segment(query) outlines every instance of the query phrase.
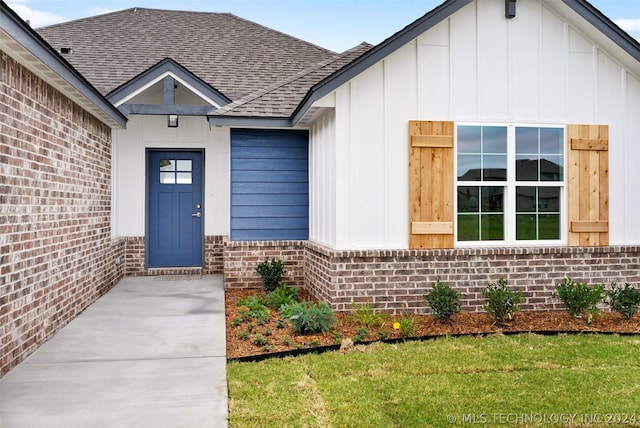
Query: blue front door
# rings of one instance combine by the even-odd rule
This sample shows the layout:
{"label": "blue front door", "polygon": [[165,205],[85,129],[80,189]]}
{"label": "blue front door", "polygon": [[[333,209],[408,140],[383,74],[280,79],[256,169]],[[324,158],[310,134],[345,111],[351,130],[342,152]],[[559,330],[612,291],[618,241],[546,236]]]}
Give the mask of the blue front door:
{"label": "blue front door", "polygon": [[148,267],[198,267],[203,265],[203,234],[202,230],[203,216],[202,179],[202,152],[178,151],[148,151],[148,179],[147,260]]}

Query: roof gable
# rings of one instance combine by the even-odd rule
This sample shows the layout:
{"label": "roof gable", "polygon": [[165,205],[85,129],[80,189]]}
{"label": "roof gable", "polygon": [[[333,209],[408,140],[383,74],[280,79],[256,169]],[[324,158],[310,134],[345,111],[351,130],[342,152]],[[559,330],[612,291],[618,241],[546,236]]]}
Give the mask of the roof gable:
{"label": "roof gable", "polygon": [[210,86],[177,62],[170,58],[165,58],[157,64],[114,90],[107,95],[107,99],[116,106],[119,107],[160,81],[169,76],[186,87],[197,96],[210,105],[209,111],[228,104],[232,101],[223,94]]}

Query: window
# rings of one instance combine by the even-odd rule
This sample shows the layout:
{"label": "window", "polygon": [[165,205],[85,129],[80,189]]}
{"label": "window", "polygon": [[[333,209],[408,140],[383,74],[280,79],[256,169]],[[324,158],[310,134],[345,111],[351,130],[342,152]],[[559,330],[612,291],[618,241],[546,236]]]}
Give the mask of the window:
{"label": "window", "polygon": [[560,241],[562,237],[562,221],[564,185],[564,129],[560,127],[458,125],[456,129],[457,197],[457,242],[500,242],[511,243],[526,241]]}
{"label": "window", "polygon": [[160,172],[159,175],[161,184],[192,184],[192,160],[161,159],[159,162],[159,168]]}

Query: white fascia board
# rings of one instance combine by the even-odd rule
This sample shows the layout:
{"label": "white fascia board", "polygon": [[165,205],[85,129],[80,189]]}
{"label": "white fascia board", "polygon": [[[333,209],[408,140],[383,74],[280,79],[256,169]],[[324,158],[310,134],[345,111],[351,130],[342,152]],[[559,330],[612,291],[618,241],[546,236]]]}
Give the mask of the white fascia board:
{"label": "white fascia board", "polygon": [[167,76],[171,77],[187,88],[193,93],[202,99],[209,104],[213,106],[217,109],[222,106],[212,100],[177,76],[171,71],[163,73],[154,79],[153,79],[147,83],[120,100],[114,103],[114,107],[118,107],[130,100],[136,96],[144,92],[157,83],[163,80]]}

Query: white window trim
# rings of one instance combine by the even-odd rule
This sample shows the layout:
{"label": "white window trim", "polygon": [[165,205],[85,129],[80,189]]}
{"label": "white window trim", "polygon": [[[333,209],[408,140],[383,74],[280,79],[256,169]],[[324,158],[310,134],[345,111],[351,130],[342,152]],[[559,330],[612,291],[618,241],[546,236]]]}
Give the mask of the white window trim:
{"label": "white window trim", "polygon": [[[479,122],[454,122],[454,129],[454,223],[454,244],[455,248],[476,247],[536,247],[565,246],[568,241],[568,234],[567,225],[568,221],[567,184],[567,169],[568,149],[566,141],[566,126],[555,124]],[[505,182],[496,181],[496,186],[506,186],[506,192],[504,206],[504,240],[478,241],[458,241],[458,186],[480,186],[490,182],[466,181],[458,181],[458,126],[488,126],[507,127],[507,178]],[[563,130],[564,152],[563,181],[556,181],[516,182],[515,167],[516,154],[515,143],[515,130],[518,127],[554,128]],[[560,240],[516,240],[516,217],[515,198],[516,186],[539,187],[560,187]]]}

